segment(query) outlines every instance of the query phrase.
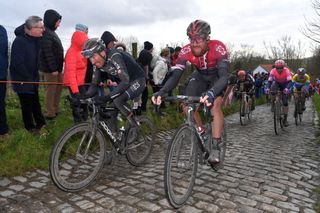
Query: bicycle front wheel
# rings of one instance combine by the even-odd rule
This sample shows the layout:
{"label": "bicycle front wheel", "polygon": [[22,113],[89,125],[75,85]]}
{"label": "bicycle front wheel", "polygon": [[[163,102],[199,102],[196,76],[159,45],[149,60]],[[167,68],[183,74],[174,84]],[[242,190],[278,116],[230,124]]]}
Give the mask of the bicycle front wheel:
{"label": "bicycle front wheel", "polygon": [[245,100],[241,100],[240,105],[240,113],[239,111],[240,115],[240,121],[241,125],[245,125],[247,123],[246,112],[246,105]]}
{"label": "bicycle front wheel", "polygon": [[165,191],[167,198],[171,205],[175,208],[179,208],[187,201],[191,194],[195,181],[197,171],[198,161],[198,145],[196,140],[198,140],[197,135],[196,137],[195,129],[184,123],[177,131],[174,136],[167,150],[165,162],[164,173],[164,185]]}
{"label": "bicycle front wheel", "polygon": [[50,156],[49,167],[51,178],[56,186],[63,191],[72,192],[78,191],[89,185],[97,176],[103,166],[105,155],[105,142],[103,133],[98,129],[95,134],[90,130],[92,129],[90,124],[86,122],[80,123],[66,130],[65,132],[54,145]]}
{"label": "bicycle front wheel", "polygon": [[129,128],[126,140],[127,146],[127,151],[126,156],[129,163],[135,166],[139,166],[145,162],[149,156],[151,152],[152,148],[152,144],[155,140],[155,134],[156,130],[154,124],[148,117],[142,116],[135,118],[139,124],[139,126],[137,127],[129,127]]}
{"label": "bicycle front wheel", "polygon": [[281,111],[280,107],[281,107],[279,102],[277,100],[274,104],[274,126],[275,134],[278,135],[281,127]]}

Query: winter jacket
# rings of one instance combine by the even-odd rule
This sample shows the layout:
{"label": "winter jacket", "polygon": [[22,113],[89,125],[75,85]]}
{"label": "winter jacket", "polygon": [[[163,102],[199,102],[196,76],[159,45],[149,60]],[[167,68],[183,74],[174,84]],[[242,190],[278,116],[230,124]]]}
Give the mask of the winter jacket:
{"label": "winter jacket", "polygon": [[0,79],[6,79],[7,77],[8,59],[8,38],[6,30],[1,24],[0,26]]}
{"label": "winter jacket", "polygon": [[58,36],[55,32],[56,28],[55,25],[57,21],[61,19],[61,15],[55,11],[53,10],[47,10],[44,15],[44,19],[45,31],[41,40],[40,59],[40,71],[48,73],[51,73],[57,71],[62,72],[63,66],[63,61],[64,55],[63,57],[64,52],[63,47],[61,41]]}
{"label": "winter jacket", "polygon": [[[11,55],[10,72],[11,80],[16,81],[39,82],[38,62],[38,58],[40,46],[40,38],[27,35],[24,30],[24,24],[15,29],[14,33],[15,33],[16,37],[12,44]],[[38,84],[13,84],[13,90],[18,93],[25,94],[35,94],[38,88]]]}
{"label": "winter jacket", "polygon": [[151,68],[153,68],[152,74],[153,76],[153,80],[155,85],[161,85],[168,71],[169,67],[168,68],[168,63],[166,59],[160,56],[154,56],[151,63]]}
{"label": "winter jacket", "polygon": [[87,59],[83,56],[81,54],[82,45],[88,40],[88,37],[86,33],[80,31],[76,31],[75,33],[74,31],[71,41],[71,45],[66,54],[65,58],[64,79],[63,78],[64,84],[65,84],[71,88],[72,93],[76,93],[79,92],[78,86],[84,85],[87,66]]}

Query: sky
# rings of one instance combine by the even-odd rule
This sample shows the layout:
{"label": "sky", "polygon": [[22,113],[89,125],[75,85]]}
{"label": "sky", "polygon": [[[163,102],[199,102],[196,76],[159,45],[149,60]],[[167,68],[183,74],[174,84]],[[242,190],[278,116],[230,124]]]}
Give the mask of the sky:
{"label": "sky", "polygon": [[54,9],[62,15],[61,25],[56,32],[60,37],[65,48],[69,47],[71,37],[74,30],[74,26],[78,23],[86,24],[89,28],[89,37],[100,37],[105,30],[112,32],[118,39],[136,40],[140,46],[147,40],[153,43],[156,50],[159,51],[161,47],[187,44],[186,29],[191,21],[198,19],[206,20],[211,26],[211,39],[217,39],[227,44],[231,44],[237,49],[242,44],[251,45],[255,51],[263,54],[264,48],[263,42],[270,43],[275,43],[284,36],[290,36],[294,42],[301,41],[307,47],[307,55],[311,41],[302,35],[299,29],[306,23],[305,16],[309,19],[316,16],[310,0],[267,0],[263,1],[251,0],[219,0],[127,0],[76,0],[10,0],[0,2],[1,13],[0,18],[0,23],[6,27],[10,38],[14,38],[13,29],[22,24],[29,15],[37,15],[42,17],[46,9]]}

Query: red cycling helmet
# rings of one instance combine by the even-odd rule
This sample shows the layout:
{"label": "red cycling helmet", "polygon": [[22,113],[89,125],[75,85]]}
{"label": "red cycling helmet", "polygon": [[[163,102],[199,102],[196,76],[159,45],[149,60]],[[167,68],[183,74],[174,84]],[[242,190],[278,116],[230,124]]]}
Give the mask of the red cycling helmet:
{"label": "red cycling helmet", "polygon": [[274,66],[275,64],[275,68],[283,68],[285,65],[285,61],[281,59],[277,60],[276,59]]}
{"label": "red cycling helmet", "polygon": [[238,72],[238,76],[239,78],[243,78],[246,74],[245,70],[239,70]]}
{"label": "red cycling helmet", "polygon": [[192,22],[191,22],[188,27],[187,30],[187,34],[189,38],[193,38],[194,37],[199,36],[203,38],[207,38],[211,32],[211,30],[210,25],[206,22],[202,20],[196,20]]}

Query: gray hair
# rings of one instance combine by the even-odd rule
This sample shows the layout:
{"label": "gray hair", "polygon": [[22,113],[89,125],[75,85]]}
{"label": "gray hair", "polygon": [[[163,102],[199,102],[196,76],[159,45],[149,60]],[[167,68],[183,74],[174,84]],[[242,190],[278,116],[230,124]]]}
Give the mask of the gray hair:
{"label": "gray hair", "polygon": [[25,22],[25,27],[29,30],[33,27],[35,27],[41,20],[42,22],[42,18],[41,18],[38,16],[31,16],[27,18]]}

